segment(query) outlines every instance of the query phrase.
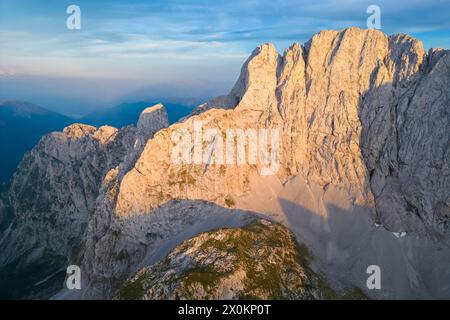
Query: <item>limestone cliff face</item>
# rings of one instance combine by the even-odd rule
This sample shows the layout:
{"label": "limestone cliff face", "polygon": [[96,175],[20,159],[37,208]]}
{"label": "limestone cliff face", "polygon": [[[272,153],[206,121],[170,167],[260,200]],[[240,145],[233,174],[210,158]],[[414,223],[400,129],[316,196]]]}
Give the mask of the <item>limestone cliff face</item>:
{"label": "limestone cliff face", "polygon": [[[87,223],[90,211],[94,204],[102,177],[109,166],[114,165],[126,151],[125,147],[127,143],[123,144],[117,130],[111,127],[102,127],[97,130],[95,127],[77,124],[66,127],[62,133],[53,133],[43,138],[37,146],[25,156],[11,184],[8,200],[14,212],[14,222],[22,231],[14,230],[12,237],[20,236],[24,241],[5,241],[1,244],[11,250],[11,255],[2,255],[3,259],[12,259],[37,245],[43,245],[56,252],[66,253],[69,248],[76,245],[80,240]],[[118,153],[112,152],[115,146],[119,148]],[[28,233],[26,238],[21,232]],[[43,232],[45,228],[50,232]]]}
{"label": "limestone cliff face", "polygon": [[323,277],[314,273],[309,266],[311,256],[306,248],[298,245],[292,233],[281,225],[264,220],[256,220],[242,228],[233,228],[221,229],[203,233],[178,245],[166,258],[150,267],[143,268],[118,291],[117,299],[144,299],[148,300],[163,299],[327,299],[340,297],[329,286]]}
{"label": "limestone cliff face", "polygon": [[[267,182],[261,176],[263,164],[237,164],[236,157],[232,164],[196,162],[199,156],[193,146],[185,155],[192,163],[177,163],[172,157],[175,137],[195,142],[196,126],[201,122],[203,132],[214,128],[225,141],[230,129],[279,129],[281,142],[280,167],[273,178],[283,184],[294,177],[303,177],[306,183],[327,191],[331,187],[344,190],[355,206],[370,208],[376,223],[392,232],[416,232],[423,236],[448,233],[449,184],[449,110],[448,83],[450,75],[447,65],[450,54],[446,51],[431,51],[427,56],[420,42],[405,35],[387,36],[380,32],[352,28],[342,31],[324,31],[316,35],[305,45],[294,44],[281,56],[271,44],[265,44],[255,50],[243,67],[240,77],[228,96],[220,97],[199,106],[190,117],[158,132],[148,141],[133,167],[122,175],[113,170],[106,177],[88,230],[82,263],[91,277],[90,282],[102,288],[86,296],[115,291],[126,276],[135,273],[149,251],[154,252],[155,241],[147,237],[136,238],[135,234],[161,234],[158,224],[142,224],[142,219],[159,216],[163,225],[170,219],[175,219],[177,227],[204,218],[209,213],[199,207],[195,218],[189,214],[168,219],[177,212],[189,212],[189,205],[172,201],[177,200],[204,200],[226,207],[235,207],[241,197],[264,190]],[[212,154],[225,145],[211,143],[211,139],[199,143]],[[111,257],[112,252],[130,257],[124,260]],[[318,202],[323,190],[311,197]],[[259,211],[270,216],[271,211]]]}
{"label": "limestone cliff face", "polygon": [[[357,204],[375,207],[377,211],[377,221],[392,230],[443,231],[448,223],[449,194],[449,107],[448,83],[450,76],[448,68],[449,52],[432,50],[428,56],[419,41],[406,35],[387,36],[379,31],[351,28],[343,31],[324,31],[317,34],[305,45],[294,44],[281,57],[272,45],[266,44],[256,49],[244,66],[236,84],[228,96],[218,98],[199,107],[191,117],[160,132],[147,144],[134,169],[127,173],[121,183],[115,210],[119,216],[147,213],[173,198],[203,199],[226,205],[226,199],[239,197],[249,191],[249,181],[260,172],[258,165],[233,165],[200,164],[182,165],[174,164],[171,158],[173,132],[186,130],[193,133],[195,122],[201,121],[204,128],[217,128],[223,133],[228,128],[278,128],[281,133],[281,167],[276,176],[283,181],[299,173],[325,187],[330,184],[341,186],[353,196]],[[224,148],[216,145],[212,148]]]}

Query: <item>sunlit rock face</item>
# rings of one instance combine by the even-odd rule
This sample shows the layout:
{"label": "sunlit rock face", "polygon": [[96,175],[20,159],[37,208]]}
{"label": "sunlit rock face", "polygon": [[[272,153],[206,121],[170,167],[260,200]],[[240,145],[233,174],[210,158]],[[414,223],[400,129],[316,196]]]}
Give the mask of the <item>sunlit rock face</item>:
{"label": "sunlit rock face", "polygon": [[294,44],[280,56],[273,45],[267,44],[256,49],[243,67],[240,77],[228,96],[212,100],[195,111],[196,115],[157,134],[147,145],[132,171],[127,173],[122,182],[115,211],[124,216],[149,212],[161,204],[174,198],[205,199],[224,205],[227,196],[239,197],[249,191],[248,183],[258,172],[254,166],[189,165],[182,168],[171,162],[172,133],[176,130],[193,130],[196,121],[201,121],[205,128],[216,127],[223,132],[228,128],[278,128],[281,133],[281,168],[275,173],[282,181],[300,173],[308,179],[325,186],[331,184],[341,186],[354,196],[356,204],[375,206],[377,221],[392,230],[413,230],[422,233],[445,232],[448,221],[449,195],[449,148],[448,83],[449,79],[448,60],[450,56],[447,51],[431,51],[427,56],[421,42],[406,35],[387,36],[379,31],[352,28],[342,31],[324,31],[317,34],[305,45]]}

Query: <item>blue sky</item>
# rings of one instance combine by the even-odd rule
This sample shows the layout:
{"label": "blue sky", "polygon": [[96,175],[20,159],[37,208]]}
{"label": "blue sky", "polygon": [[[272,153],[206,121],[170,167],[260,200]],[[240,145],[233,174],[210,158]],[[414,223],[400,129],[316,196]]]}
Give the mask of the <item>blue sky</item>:
{"label": "blue sky", "polygon": [[[314,0],[256,0],[244,1],[224,0],[174,1],[170,0],[144,1],[112,1],[48,0],[44,1],[0,0],[0,77],[8,79],[9,83],[16,81],[17,86],[0,89],[0,98],[13,94],[26,94],[27,86],[22,83],[26,80],[51,81],[64,77],[72,88],[64,88],[74,96],[79,94],[103,96],[106,104],[115,99],[118,95],[152,86],[161,88],[165,85],[169,86],[169,92],[205,96],[227,92],[238,75],[242,63],[255,47],[262,43],[273,42],[281,52],[294,41],[305,42],[316,32],[323,29],[340,29],[351,26],[366,28],[367,8],[371,3],[381,7],[382,30],[387,33],[408,33],[422,40],[427,48],[432,47],[450,48],[450,0],[371,1],[359,0],[322,1]],[[67,5],[76,4],[81,8],[81,30],[70,30],[66,29]],[[103,81],[104,87],[92,91],[93,80]],[[90,84],[83,87],[83,79],[89,79]]]}

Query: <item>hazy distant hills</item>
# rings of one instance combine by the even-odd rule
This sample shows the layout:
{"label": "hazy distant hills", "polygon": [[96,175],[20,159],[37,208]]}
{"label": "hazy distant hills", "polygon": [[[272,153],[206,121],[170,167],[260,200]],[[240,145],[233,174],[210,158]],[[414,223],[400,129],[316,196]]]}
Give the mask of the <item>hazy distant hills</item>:
{"label": "hazy distant hills", "polygon": [[[109,125],[117,128],[121,128],[127,125],[136,124],[143,109],[149,106],[155,105],[160,102],[137,102],[135,103],[124,103],[112,108],[104,109],[87,115],[80,120],[80,122],[94,126]],[[190,114],[194,107],[178,104],[164,103],[168,116],[169,123],[171,124],[177,121],[181,118]]]}
{"label": "hazy distant hills", "polygon": [[[149,102],[124,103],[112,108],[104,109],[87,115],[81,119],[76,119],[68,117],[27,102],[12,100],[0,101],[0,149],[2,153],[0,160],[0,183],[7,181],[12,175],[23,156],[25,152],[33,148],[44,134],[54,131],[60,131],[65,127],[76,122],[80,122],[96,126],[108,125],[119,128],[132,124],[136,124],[138,120],[140,113],[144,108],[156,104]],[[165,104],[170,124],[173,123],[179,119],[187,115],[192,111],[193,107],[171,103]]]}
{"label": "hazy distant hills", "polygon": [[0,101],[0,148],[2,155],[0,158],[0,183],[8,180],[16,168],[22,158],[24,153],[34,147],[42,136],[52,131],[57,131],[74,122],[75,120],[30,103],[19,101]]}

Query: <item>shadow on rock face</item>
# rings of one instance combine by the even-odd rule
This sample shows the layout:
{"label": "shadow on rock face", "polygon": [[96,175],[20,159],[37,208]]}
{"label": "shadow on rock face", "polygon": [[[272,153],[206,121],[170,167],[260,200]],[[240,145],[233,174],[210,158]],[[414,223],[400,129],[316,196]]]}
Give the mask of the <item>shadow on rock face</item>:
{"label": "shadow on rock face", "polygon": [[[327,216],[321,216],[295,203],[282,199],[278,199],[287,218],[287,226],[296,234],[298,241],[310,248],[316,258],[317,267],[323,270],[331,282],[335,281],[339,284],[353,285],[363,289],[370,297],[389,299],[415,299],[448,298],[450,294],[450,267],[450,247],[444,243],[440,243],[429,239],[419,238],[413,234],[398,238],[394,233],[387,230],[382,226],[374,224],[370,216],[371,208],[355,206],[348,209],[344,209],[332,204],[327,204]],[[369,276],[366,269],[371,265],[378,265],[381,270],[381,290],[367,290],[366,283]]]}

